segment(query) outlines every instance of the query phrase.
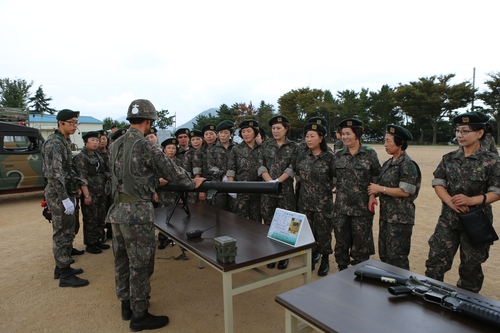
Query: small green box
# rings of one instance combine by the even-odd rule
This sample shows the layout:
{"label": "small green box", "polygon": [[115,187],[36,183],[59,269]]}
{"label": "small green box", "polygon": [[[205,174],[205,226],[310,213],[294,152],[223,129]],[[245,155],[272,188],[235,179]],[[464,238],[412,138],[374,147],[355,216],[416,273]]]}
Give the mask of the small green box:
{"label": "small green box", "polygon": [[214,241],[215,243],[214,248],[216,255],[217,260],[223,263],[230,263],[234,262],[237,254],[236,240],[228,236],[215,237]]}

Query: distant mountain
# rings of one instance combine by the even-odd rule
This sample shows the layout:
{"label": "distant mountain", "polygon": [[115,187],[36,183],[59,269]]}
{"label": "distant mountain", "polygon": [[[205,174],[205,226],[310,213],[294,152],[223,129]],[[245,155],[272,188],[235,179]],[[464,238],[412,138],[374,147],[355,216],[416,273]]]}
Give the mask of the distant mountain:
{"label": "distant mountain", "polygon": [[207,110],[200,113],[187,122],[181,125],[178,125],[177,128],[187,128],[191,129],[193,128],[193,124],[198,116],[202,116],[200,115],[207,116],[208,118],[209,114],[210,114],[215,117],[217,116],[217,112],[216,114],[217,109],[215,108],[211,108]]}

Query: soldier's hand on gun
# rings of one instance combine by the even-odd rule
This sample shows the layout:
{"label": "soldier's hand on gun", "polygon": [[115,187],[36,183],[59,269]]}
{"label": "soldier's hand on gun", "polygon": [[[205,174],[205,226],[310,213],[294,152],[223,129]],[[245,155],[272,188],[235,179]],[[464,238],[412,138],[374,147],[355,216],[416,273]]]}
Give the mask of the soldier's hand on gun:
{"label": "soldier's hand on gun", "polygon": [[168,181],[162,178],[160,178],[159,181],[159,186],[164,186],[168,184]]}
{"label": "soldier's hand on gun", "polygon": [[73,202],[72,202],[70,198],[67,198],[62,201],[63,204],[65,209],[64,213],[68,215],[69,215],[73,214],[75,210],[75,206]]}

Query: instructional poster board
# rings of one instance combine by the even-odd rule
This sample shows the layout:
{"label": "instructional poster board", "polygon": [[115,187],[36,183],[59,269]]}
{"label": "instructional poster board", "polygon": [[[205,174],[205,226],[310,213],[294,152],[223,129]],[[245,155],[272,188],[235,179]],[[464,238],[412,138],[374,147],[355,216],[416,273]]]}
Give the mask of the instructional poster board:
{"label": "instructional poster board", "polygon": [[306,215],[291,211],[278,208],[275,211],[267,237],[294,247],[300,246],[311,243],[315,241],[313,234],[308,221]]}

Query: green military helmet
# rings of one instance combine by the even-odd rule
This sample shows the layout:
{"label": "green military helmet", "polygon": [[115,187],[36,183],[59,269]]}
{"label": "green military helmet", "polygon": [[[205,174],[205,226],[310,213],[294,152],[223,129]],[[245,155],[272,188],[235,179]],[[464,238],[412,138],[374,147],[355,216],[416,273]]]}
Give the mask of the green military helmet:
{"label": "green military helmet", "polygon": [[66,121],[73,118],[78,118],[80,114],[80,112],[79,111],[75,111],[68,109],[64,109],[60,111],[59,111],[56,117],[57,120],[62,121]]}
{"label": "green military helmet", "polygon": [[327,131],[325,127],[323,125],[316,123],[308,123],[304,128],[304,135],[306,135],[309,130],[310,132],[310,130],[318,132],[321,136],[325,136]]}
{"label": "green military helmet", "polygon": [[221,121],[216,127],[216,131],[218,132],[225,129],[229,130],[231,133],[231,135],[234,131],[234,124],[232,121],[228,120],[223,120],[225,121]]}
{"label": "green military helmet", "polygon": [[114,141],[118,139],[120,137],[126,133],[127,129],[126,128],[122,128],[115,131],[116,132],[111,135],[111,140]]}
{"label": "green military helmet", "polygon": [[89,131],[84,133],[83,132],[82,139],[85,141],[83,142],[87,142],[88,139],[94,137],[99,139],[101,135],[99,131]]}
{"label": "green military helmet", "polygon": [[453,118],[453,123],[456,125],[461,125],[480,124],[484,124],[489,121],[489,117],[483,113],[474,111],[475,112],[470,112],[461,114]]}
{"label": "green military helmet", "polygon": [[386,126],[386,133],[388,133],[398,137],[404,140],[409,141],[413,140],[413,137],[411,133],[405,128],[401,126],[397,125],[390,124]]}
{"label": "green military helmet", "polygon": [[198,130],[192,130],[191,132],[190,130],[189,136],[190,138],[197,137],[203,138],[204,136],[202,131]]}
{"label": "green military helmet", "polygon": [[158,118],[157,112],[154,106],[149,100],[143,99],[137,99],[132,102],[129,106],[126,119],[129,120],[134,118],[154,120],[157,120]]}
{"label": "green military helmet", "polygon": [[318,124],[324,126],[325,128],[328,127],[328,123],[326,119],[324,117],[320,116],[316,116],[316,117],[309,118],[307,121],[308,124],[315,123],[313,124]]}
{"label": "green military helmet", "polygon": [[211,131],[217,133],[216,128],[216,126],[212,124],[208,124],[202,127],[202,132],[205,133],[207,131]]}
{"label": "green military helmet", "polygon": [[344,128],[351,127],[349,128],[356,127],[362,127],[363,125],[362,121],[358,119],[354,118],[347,118],[340,122],[338,126],[340,128]]}

